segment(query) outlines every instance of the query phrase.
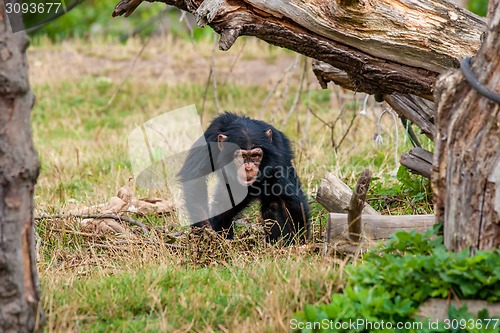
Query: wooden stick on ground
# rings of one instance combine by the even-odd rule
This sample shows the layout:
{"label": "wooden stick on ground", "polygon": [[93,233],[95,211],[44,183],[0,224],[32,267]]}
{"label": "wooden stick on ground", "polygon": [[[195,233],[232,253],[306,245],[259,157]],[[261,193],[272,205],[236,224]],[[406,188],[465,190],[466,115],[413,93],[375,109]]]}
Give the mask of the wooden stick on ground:
{"label": "wooden stick on ground", "polygon": [[111,214],[56,214],[54,215],[47,215],[37,216],[33,218],[36,220],[50,219],[61,218],[72,218],[70,217],[79,218],[88,218],[103,219],[108,218],[113,219],[119,222],[124,221],[132,225],[140,227],[145,234],[149,231],[148,227],[142,223],[129,217],[122,216]]}

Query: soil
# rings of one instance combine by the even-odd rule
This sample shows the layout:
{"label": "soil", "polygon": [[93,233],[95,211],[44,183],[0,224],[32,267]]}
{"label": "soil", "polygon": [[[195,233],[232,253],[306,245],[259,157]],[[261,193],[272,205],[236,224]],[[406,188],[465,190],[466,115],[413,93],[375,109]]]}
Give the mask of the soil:
{"label": "soil", "polygon": [[[30,83],[35,85],[60,81],[87,76],[94,77],[105,77],[117,82],[125,79],[147,81],[171,85],[183,83],[193,83],[206,84],[212,59],[211,50],[207,50],[207,45],[201,45],[205,52],[196,53],[197,44],[190,47],[182,45],[181,49],[169,45],[165,42],[151,40],[141,54],[142,47],[139,42],[133,45],[111,44],[85,45],[81,43],[67,43],[55,46],[30,48],[28,56],[30,67]],[[254,49],[267,45],[252,43],[252,49],[239,55],[238,49],[226,52],[216,51],[214,59],[217,82],[223,82],[227,80],[233,84],[256,85],[269,85],[278,80],[286,70],[295,60],[295,56],[284,52],[271,58],[263,52],[259,56],[259,50]]]}

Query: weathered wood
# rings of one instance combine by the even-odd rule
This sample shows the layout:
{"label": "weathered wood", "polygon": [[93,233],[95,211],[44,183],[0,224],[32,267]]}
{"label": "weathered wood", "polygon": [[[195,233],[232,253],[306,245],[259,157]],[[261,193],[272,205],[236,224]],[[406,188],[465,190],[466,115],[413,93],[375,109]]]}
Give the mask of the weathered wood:
{"label": "weathered wood", "polygon": [[[457,300],[435,299],[430,299],[420,306],[419,310],[415,315],[415,316],[423,319],[430,318],[434,321],[438,320],[439,322],[443,323],[445,319],[449,319],[448,311],[450,306],[452,306],[457,309],[462,307],[463,305],[467,305],[468,311],[473,314],[476,319],[477,317],[477,313],[484,309],[487,309],[489,314],[489,318],[497,317],[500,316],[500,303],[488,303],[487,301],[479,300]],[[490,323],[490,327],[498,327],[499,323],[495,326],[494,322]],[[483,327],[486,326],[486,322],[483,322]]]}
{"label": "weathered wood", "polygon": [[[456,67],[461,58],[474,53],[479,46],[479,37],[484,29],[484,20],[460,7],[443,0],[424,0],[417,2],[406,0],[384,0],[373,3],[365,0],[353,1],[305,2],[297,0],[288,1],[280,0],[247,0],[243,2],[238,1],[208,0],[202,1],[162,0],[160,1],[197,14],[201,24],[216,22],[224,18],[228,19],[234,10],[244,12],[244,7],[265,17],[272,17],[293,23],[326,38],[354,47],[378,58],[385,59],[438,72],[450,67]],[[116,6],[113,15],[130,15],[142,1],[138,0],[122,0]],[[361,23],[365,29],[357,28]],[[428,32],[435,32],[430,36]]]}
{"label": "weathered wood", "polygon": [[414,124],[417,125],[426,136],[433,140],[435,135],[434,114],[434,103],[427,100],[422,97],[410,95],[408,94],[395,93],[388,95],[384,95],[384,100],[400,115],[409,120]]}
{"label": "weathered wood", "polygon": [[432,174],[432,168],[433,154],[425,149],[417,147],[409,151],[409,153],[401,155],[400,163],[408,168],[412,172],[423,176],[430,179]]}
{"label": "weathered wood", "polygon": [[[484,20],[445,0],[424,0],[420,1],[404,0],[385,0],[377,1],[361,0],[354,2],[321,1],[313,2],[281,0],[266,1],[260,0],[160,0],[196,14],[201,25],[207,23],[222,35],[220,46],[224,50],[229,48],[239,35],[255,36],[272,44],[287,48],[327,63],[346,72],[358,91],[387,94],[397,92],[428,96],[432,94],[434,81],[439,73],[450,67],[457,67],[461,58],[473,54],[479,47],[481,34],[485,29]],[[131,14],[138,4],[138,0],[121,0],[116,7],[113,15]]]}
{"label": "weathered wood", "polygon": [[[439,72],[447,68],[457,66],[460,59],[475,52],[479,46],[479,37],[485,27],[482,19],[447,1],[441,0],[421,0],[417,2],[408,0],[381,0],[374,2],[359,0],[348,5],[337,1],[325,1],[307,2],[299,0],[244,0],[250,5],[274,16],[288,18],[305,28],[319,35],[356,48],[375,57]],[[448,35],[448,29],[454,29],[456,34]],[[471,43],[468,45],[460,45],[460,43]],[[434,35],[426,35],[430,31]],[[358,29],[361,24],[364,29]]]}
{"label": "weathered wood", "polygon": [[[436,123],[437,129],[432,181],[434,191],[435,209],[438,221],[444,222],[444,240],[447,247],[452,250],[461,250],[469,247],[472,251],[494,249],[500,247],[500,215],[498,211],[499,182],[498,171],[500,160],[500,105],[481,95],[465,80],[461,71],[455,70],[442,76],[437,83],[436,94],[437,109]],[[491,15],[483,46],[472,62],[472,69],[476,76],[477,81],[498,94],[500,93],[500,0],[489,1]]]}
{"label": "weathered wood", "polygon": [[[334,67],[331,65],[319,60],[315,59],[312,62],[312,69],[320,85],[324,89],[328,89],[327,83],[331,82],[344,88],[350,90],[355,91],[356,87],[354,82],[352,82],[348,74],[344,71]],[[365,92],[364,90],[360,92]]]}
{"label": "weathered wood", "polygon": [[349,237],[352,241],[357,242],[359,241],[361,233],[361,214],[363,209],[365,205],[365,201],[370,182],[371,182],[371,173],[369,169],[365,169],[361,174],[358,180],[351,198],[350,203],[348,209],[348,225]]}
{"label": "weathered wood", "polygon": [[[329,82],[333,82],[333,83],[342,87],[346,89],[358,92],[372,93],[363,89],[363,86],[359,86],[349,75],[348,73],[342,70],[320,60],[314,59],[312,62],[312,69],[318,81],[323,89],[326,89]],[[432,101],[434,97],[428,94],[424,94],[420,96],[428,101],[426,106],[433,106]],[[404,87],[401,91],[405,91]],[[385,78],[390,80],[390,77]]]}
{"label": "weathered wood", "polygon": [[7,14],[3,14],[4,1],[0,0],[0,61],[0,332],[34,332],[38,323],[39,299],[39,285],[35,263],[33,228],[34,186],[38,175],[39,165],[32,141],[30,123],[30,112],[35,99],[29,88],[26,52],[29,43],[25,32],[12,33]]}
{"label": "weathered wood", "polygon": [[[363,214],[362,221],[361,239],[364,241],[375,241],[387,239],[395,232],[399,230],[406,231],[416,230],[420,233],[432,228],[435,222],[435,215],[404,215],[398,216],[376,215],[367,215]],[[329,244],[342,239],[348,239],[348,218],[346,214],[330,213],[327,227],[328,233],[324,238]]]}
{"label": "weathered wood", "polygon": [[[321,181],[316,197],[316,201],[325,207],[329,212],[338,213],[343,213],[347,214],[348,210],[347,209],[353,193],[349,186],[347,185],[332,173],[327,173]],[[366,202],[363,210],[363,214],[374,214],[378,215],[379,213],[369,205]]]}

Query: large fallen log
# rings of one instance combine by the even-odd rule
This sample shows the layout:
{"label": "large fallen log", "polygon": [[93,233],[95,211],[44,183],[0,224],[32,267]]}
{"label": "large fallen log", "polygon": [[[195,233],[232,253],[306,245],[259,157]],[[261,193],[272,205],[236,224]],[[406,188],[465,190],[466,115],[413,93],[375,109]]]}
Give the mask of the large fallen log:
{"label": "large fallen log", "polygon": [[363,214],[361,218],[361,231],[359,241],[351,242],[348,224],[348,218],[347,214],[331,213],[329,216],[326,227],[323,248],[323,256],[330,256],[332,253],[344,255],[358,255],[361,253],[366,252],[369,247],[375,245],[377,241],[389,239],[391,234],[397,231],[408,231],[415,230],[419,232],[423,232],[432,228],[435,222],[435,216],[431,215],[413,215],[397,216],[367,215]]}

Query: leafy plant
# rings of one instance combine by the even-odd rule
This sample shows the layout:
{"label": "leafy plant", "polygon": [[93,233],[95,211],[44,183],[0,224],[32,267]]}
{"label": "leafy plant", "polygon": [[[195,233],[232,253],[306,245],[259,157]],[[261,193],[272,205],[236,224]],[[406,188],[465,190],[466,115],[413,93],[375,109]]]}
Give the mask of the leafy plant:
{"label": "leafy plant", "polygon": [[[406,167],[400,166],[396,176],[398,181],[390,181],[390,179],[373,178],[370,188],[368,201],[375,209],[379,211],[397,209],[402,213],[409,214],[419,214],[432,212],[431,192],[430,181],[423,177],[417,175],[411,174]],[[407,209],[400,211],[404,206],[401,205],[402,202],[406,204]]]}
{"label": "leafy plant", "polygon": [[488,0],[470,0],[467,5],[467,9],[478,15],[482,16],[486,16],[487,12],[488,2]]}
{"label": "leafy plant", "polygon": [[[185,23],[179,21],[180,10],[166,7],[162,4],[150,4],[145,2],[138,7],[132,16],[125,18],[112,18],[111,14],[117,1],[113,0],[87,0],[82,2],[65,14],[37,28],[31,35],[36,36],[48,36],[51,40],[59,41],[69,37],[75,37],[84,38],[99,35],[114,38],[119,38],[123,40],[131,36],[138,35],[142,37],[150,35],[161,27],[177,37],[188,37],[189,33]],[[192,38],[198,40],[211,36],[213,30],[209,28],[201,28],[193,27]],[[33,14],[27,13],[24,17],[25,27],[33,27],[40,23],[40,18]]]}
{"label": "leafy plant", "polygon": [[[413,323],[419,320],[413,317],[421,304],[431,297],[440,298],[457,297],[461,299],[481,299],[493,302],[500,301],[500,251],[481,251],[470,257],[467,250],[457,253],[447,251],[442,242],[442,237],[436,235],[437,229],[424,235],[414,232],[397,232],[389,242],[382,247],[367,254],[361,264],[347,268],[349,275],[343,294],[333,294],[331,303],[317,306],[309,305],[296,315],[296,320],[303,324],[296,327],[316,329],[302,331],[337,331],[330,325],[321,325],[313,323],[338,323],[357,322],[361,325],[354,325],[341,330],[347,332],[367,332],[372,331],[366,322]],[[450,309],[450,313],[459,318],[470,318],[465,308],[457,311]],[[447,331],[442,324],[438,330]],[[462,332],[474,331],[466,328]],[[417,331],[408,328],[408,332]]]}

